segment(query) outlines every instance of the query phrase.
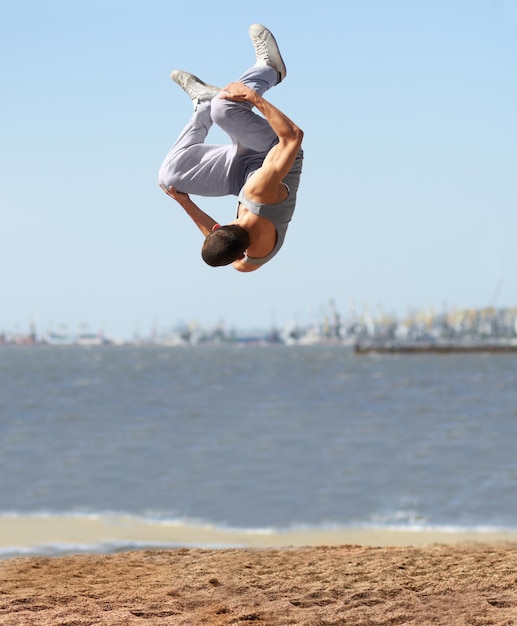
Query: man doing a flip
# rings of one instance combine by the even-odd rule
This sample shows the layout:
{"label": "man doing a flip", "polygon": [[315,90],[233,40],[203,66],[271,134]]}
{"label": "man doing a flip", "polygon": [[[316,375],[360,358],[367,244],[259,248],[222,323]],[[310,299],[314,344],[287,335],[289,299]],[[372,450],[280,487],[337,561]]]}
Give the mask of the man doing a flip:
{"label": "man doing a flip", "polygon": [[[302,167],[303,153],[301,148],[303,131],[281,111],[263,97],[263,93],[286,78],[286,68],[275,39],[270,31],[260,24],[253,24],[249,30],[256,56],[256,63],[241,76],[238,82],[231,82],[221,90],[184,71],[174,70],[170,77],[183,88],[194,102],[193,116],[167,155],[159,171],[159,184],[166,194],[179,203],[205,236],[201,257],[211,266],[231,265],[241,273],[256,270],[274,257],[281,248],[294,211]],[[204,196],[238,196],[237,219],[222,227],[191,200],[189,194]],[[214,122],[230,136],[231,145],[210,145],[204,141]],[[254,112],[255,107],[263,116]]]}

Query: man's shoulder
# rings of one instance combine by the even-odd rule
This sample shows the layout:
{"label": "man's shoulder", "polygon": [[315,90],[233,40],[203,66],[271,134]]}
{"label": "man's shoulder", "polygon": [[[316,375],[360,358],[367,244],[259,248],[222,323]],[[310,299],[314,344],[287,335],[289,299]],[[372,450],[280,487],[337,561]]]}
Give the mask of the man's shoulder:
{"label": "man's shoulder", "polygon": [[233,268],[240,272],[251,272],[259,269],[262,265],[248,263],[245,259],[238,259],[232,263]]}

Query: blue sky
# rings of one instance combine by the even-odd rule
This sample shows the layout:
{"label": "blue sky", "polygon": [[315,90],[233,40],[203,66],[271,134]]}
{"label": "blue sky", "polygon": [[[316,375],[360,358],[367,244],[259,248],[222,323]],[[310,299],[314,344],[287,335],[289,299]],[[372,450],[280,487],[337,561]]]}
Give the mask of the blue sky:
{"label": "blue sky", "polygon": [[[0,59],[2,82],[0,146],[2,244],[0,248],[0,330],[26,329],[33,319],[41,331],[66,323],[72,330],[82,323],[116,337],[192,322],[246,329],[317,320],[331,299],[345,316],[350,309],[404,313],[410,308],[517,306],[516,238],[517,228],[517,116],[516,112],[517,4],[514,0],[375,0],[310,3],[266,1],[260,3],[91,0],[0,0]],[[288,68],[288,77],[267,96],[305,131],[305,162],[296,213],[281,253],[257,273],[240,274],[229,268],[211,269],[200,260],[201,233],[157,185],[157,171],[165,155],[191,114],[191,101],[168,77],[172,68],[186,69],[220,86],[236,78],[255,60],[247,31],[253,21],[267,25],[277,37]],[[192,198],[219,222],[233,220],[236,200]],[[224,135],[213,132],[212,141],[226,141]]]}

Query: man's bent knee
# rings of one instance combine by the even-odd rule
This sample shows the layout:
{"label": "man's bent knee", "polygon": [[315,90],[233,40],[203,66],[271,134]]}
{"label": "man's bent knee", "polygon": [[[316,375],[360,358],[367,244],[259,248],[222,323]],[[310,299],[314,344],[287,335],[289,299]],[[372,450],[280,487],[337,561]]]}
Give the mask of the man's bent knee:
{"label": "man's bent knee", "polygon": [[175,187],[179,181],[178,177],[174,175],[174,171],[169,165],[164,163],[161,167],[158,174],[158,184],[162,187],[167,189],[172,186]]}
{"label": "man's bent knee", "polygon": [[211,105],[211,114],[213,122],[219,125],[224,127],[224,121],[232,110],[242,108],[242,103],[238,103],[228,100],[216,97],[212,100]]}

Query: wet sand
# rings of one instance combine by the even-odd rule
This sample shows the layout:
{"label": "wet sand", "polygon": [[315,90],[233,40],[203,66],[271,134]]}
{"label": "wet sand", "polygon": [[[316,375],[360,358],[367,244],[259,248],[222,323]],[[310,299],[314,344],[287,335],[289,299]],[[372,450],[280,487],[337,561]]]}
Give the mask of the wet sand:
{"label": "wet sand", "polygon": [[112,552],[111,546],[116,548],[179,547],[268,547],[336,545],[353,544],[368,546],[411,546],[435,544],[452,544],[471,542],[491,544],[499,542],[517,543],[517,532],[487,531],[460,532],[456,530],[389,529],[351,528],[323,529],[298,529],[286,531],[224,529],[208,525],[194,525],[177,522],[153,522],[133,517],[115,516],[90,517],[16,516],[0,516],[0,550],[21,546],[37,549],[42,546],[72,547],[67,552],[85,550],[92,553],[97,546],[101,552]]}
{"label": "wet sand", "polygon": [[439,625],[448,626],[517,626],[517,543],[474,543],[387,546],[347,545],[274,548],[178,549],[173,550],[135,551],[109,555],[16,558],[0,561],[0,624],[9,626],[156,625],[233,625],[237,624],[330,626]]}

